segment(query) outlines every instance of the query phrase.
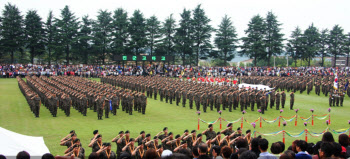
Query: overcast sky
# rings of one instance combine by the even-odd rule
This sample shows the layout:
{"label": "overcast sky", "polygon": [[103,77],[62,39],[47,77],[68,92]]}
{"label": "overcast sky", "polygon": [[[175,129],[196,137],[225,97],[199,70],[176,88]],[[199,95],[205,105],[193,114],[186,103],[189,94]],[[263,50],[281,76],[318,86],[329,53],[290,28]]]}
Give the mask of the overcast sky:
{"label": "overcast sky", "polygon": [[99,9],[113,11],[118,8],[123,8],[128,11],[129,18],[135,9],[140,9],[147,19],[153,15],[157,16],[159,20],[163,21],[168,16],[173,13],[177,23],[180,18],[179,14],[183,11],[184,8],[193,10],[198,4],[202,4],[206,14],[211,20],[210,24],[216,29],[225,13],[231,18],[236,29],[239,37],[245,36],[244,32],[247,28],[247,24],[253,16],[259,14],[266,18],[267,11],[272,11],[277,17],[282,26],[282,31],[285,35],[285,38],[289,38],[291,32],[298,25],[303,31],[312,23],[320,29],[331,29],[335,24],[339,24],[343,28],[346,33],[350,31],[350,0],[224,0],[137,0],[0,0],[1,11],[6,3],[17,4],[23,16],[29,10],[33,9],[37,10],[39,14],[45,21],[49,11],[52,10],[55,16],[59,17],[60,11],[65,5],[69,5],[71,9],[78,18],[84,15],[89,15],[89,17],[95,19]]}

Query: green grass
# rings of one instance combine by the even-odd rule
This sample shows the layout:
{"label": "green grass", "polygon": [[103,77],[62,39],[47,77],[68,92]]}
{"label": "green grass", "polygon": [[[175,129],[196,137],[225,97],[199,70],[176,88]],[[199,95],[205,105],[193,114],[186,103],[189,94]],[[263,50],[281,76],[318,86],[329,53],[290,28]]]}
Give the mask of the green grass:
{"label": "green grass", "polygon": [[[103,136],[103,142],[110,142],[117,134],[121,130],[131,130],[131,137],[137,137],[142,129],[147,133],[151,133],[152,136],[156,134],[166,126],[175,134],[182,134],[185,129],[197,129],[197,122],[198,116],[195,110],[188,109],[188,102],[186,108],[178,107],[174,104],[167,104],[158,100],[148,99],[148,103],[145,116],[134,111],[132,117],[119,109],[116,116],[110,116],[110,119],[97,120],[97,114],[89,109],[86,117],[82,116],[79,112],[72,108],[70,117],[66,117],[61,109],[58,112],[58,117],[54,118],[50,115],[49,111],[43,105],[40,110],[40,118],[35,118],[31,112],[27,103],[24,97],[19,90],[16,79],[0,79],[0,126],[15,132],[32,136],[43,136],[46,144],[53,155],[63,155],[66,146],[59,146],[60,140],[69,133],[69,131],[74,129],[80,138],[88,156],[91,152],[91,148],[87,147],[91,138],[93,137],[92,131],[98,129]],[[308,118],[311,114],[310,109],[315,109],[315,114],[326,114],[328,107],[328,98],[324,96],[316,96],[313,91],[309,96],[305,92],[302,94],[296,93],[295,98],[295,108],[300,108],[299,115]],[[344,101],[344,107],[338,107],[332,108],[331,125],[331,129],[340,129],[349,127],[348,120],[350,119],[349,115],[350,109],[349,99],[347,96]],[[263,123],[263,128],[259,128],[258,122],[256,130],[262,133],[268,133],[277,131],[283,129],[283,126],[278,127],[278,122],[271,124]],[[299,118],[297,127],[294,126],[294,121],[289,123],[284,130],[294,133],[299,133],[304,130],[303,121]],[[324,120],[315,120],[315,125],[308,124],[308,128],[315,132],[322,132],[327,127]],[[237,110],[231,113],[226,110],[222,112],[222,118],[229,120],[235,120],[242,117],[242,113]],[[200,118],[207,121],[215,121],[220,115],[215,111],[209,111],[206,113],[201,113]],[[279,111],[269,109],[263,117],[271,120],[280,115]],[[253,121],[259,117],[259,113],[248,110],[245,116],[248,121]],[[295,111],[289,110],[289,96],[287,96],[286,107],[282,115],[287,117],[295,115]],[[282,134],[275,136],[269,136],[265,137],[271,142],[282,141]],[[286,148],[290,145],[293,140],[297,139],[286,136]],[[309,142],[321,141],[321,137],[315,138],[309,136]],[[244,133],[248,128],[253,130],[253,127],[244,122]],[[208,126],[202,122],[200,126],[200,131],[205,130]],[[214,125],[214,130],[219,131],[219,123]],[[241,123],[235,123],[234,128],[239,127]],[[116,150],[116,146],[113,142],[112,149]],[[299,139],[306,139],[303,134]],[[223,129],[227,123],[223,121]],[[337,135],[335,137],[337,141]]]}

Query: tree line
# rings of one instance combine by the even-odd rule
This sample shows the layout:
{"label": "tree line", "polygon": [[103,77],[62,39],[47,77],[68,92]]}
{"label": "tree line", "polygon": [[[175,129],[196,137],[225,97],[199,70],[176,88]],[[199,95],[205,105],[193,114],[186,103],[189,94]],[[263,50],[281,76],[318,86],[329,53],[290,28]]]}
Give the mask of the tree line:
{"label": "tree line", "polygon": [[64,63],[101,64],[111,63],[114,55],[138,55],[142,54],[155,55],[168,55],[175,56],[177,62],[186,65],[198,65],[200,59],[213,59],[221,62],[217,65],[227,65],[236,55],[247,56],[253,59],[253,65],[262,60],[267,61],[268,66],[272,65],[271,60],[273,56],[286,55],[290,56],[295,62],[299,59],[308,61],[308,66],[314,57],[322,57],[321,65],[324,66],[324,57],[337,57],[347,55],[347,65],[349,61],[350,45],[350,33],[345,34],[343,28],[336,24],[331,30],[326,29],[320,30],[312,24],[303,32],[298,26],[287,40],[281,32],[281,24],[274,13],[270,12],[264,17],[257,15],[252,17],[242,38],[238,38],[236,30],[230,17],[226,15],[222,18],[221,23],[215,28],[209,24],[210,20],[201,5],[196,6],[193,10],[183,9],[178,22],[174,19],[172,13],[164,21],[160,21],[156,16],[146,18],[140,10],[135,10],[131,16],[124,8],[119,8],[112,12],[105,10],[99,10],[96,18],[92,19],[87,14],[79,19],[67,5],[61,10],[60,15],[54,16],[51,10],[44,21],[35,10],[28,10],[24,17],[18,7],[8,2],[4,8],[0,17],[0,63],[34,63],[34,58],[38,58],[41,63],[54,64],[60,64]]}

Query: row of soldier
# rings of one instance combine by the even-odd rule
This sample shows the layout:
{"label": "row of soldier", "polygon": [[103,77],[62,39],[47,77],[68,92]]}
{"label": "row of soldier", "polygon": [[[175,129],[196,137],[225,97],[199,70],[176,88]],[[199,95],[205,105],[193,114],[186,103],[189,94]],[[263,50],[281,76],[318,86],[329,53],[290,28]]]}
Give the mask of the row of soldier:
{"label": "row of soldier", "polygon": [[[114,77],[111,76],[107,77],[102,77],[101,82],[111,84],[125,89],[129,89],[143,93],[146,92],[148,97],[153,98],[157,101],[157,95],[160,94],[160,101],[165,100],[166,103],[175,101],[177,106],[181,103],[184,108],[188,100],[190,109],[193,109],[193,105],[196,105],[196,110],[200,110],[201,104],[205,113],[208,107],[213,111],[214,107],[217,111],[229,109],[229,111],[236,110],[240,104],[240,110],[248,109],[249,106],[253,112],[256,104],[257,109],[267,110],[269,100],[268,92],[266,89],[260,90],[256,88],[240,89],[236,86],[215,86],[203,83],[198,83],[178,80],[171,78],[152,76],[154,77],[148,76],[120,76]],[[279,109],[280,102],[284,109],[286,98],[285,92],[280,92],[282,93],[272,91],[270,95],[271,99],[271,109],[276,102],[276,109]],[[291,101],[290,108],[293,109],[294,97],[294,93],[290,93]],[[276,97],[282,100],[272,100]]]}
{"label": "row of soldier", "polygon": [[[51,79],[44,76],[39,78],[35,76],[31,77],[27,75],[27,84],[36,92],[37,92],[42,100],[44,106],[48,108],[53,116],[57,117],[57,108],[61,109],[65,112],[66,116],[70,116],[70,112],[71,106],[77,110],[85,116],[86,116],[87,110],[89,108],[95,112],[97,111],[98,119],[102,119],[103,113],[105,111],[105,117],[109,119],[109,113],[116,114],[120,104],[122,105],[122,110],[131,115],[134,110],[139,112],[145,115],[145,111],[147,103],[147,98],[144,94],[129,90],[114,87],[108,84],[104,84],[78,77],[69,76],[69,77],[60,76],[52,77]],[[39,114],[39,112],[35,108],[35,113]]]}
{"label": "row of soldier", "polygon": [[308,95],[313,89],[314,86],[315,88],[315,93],[319,96],[321,91],[327,98],[328,94],[337,94],[337,96],[344,96],[346,93],[350,98],[350,89],[346,89],[346,84],[349,80],[348,78],[344,77],[339,77],[338,80],[339,85],[337,89],[334,89],[334,76],[323,76],[317,75],[319,76],[302,76],[280,77],[258,76],[244,76],[240,78],[242,82],[242,83],[253,84],[263,84],[278,89],[296,92],[296,91],[300,91],[301,94],[303,91],[307,91]]}
{"label": "row of soldier", "polygon": [[35,117],[39,117],[39,113],[41,104],[41,100],[38,94],[31,89],[25,82],[23,79],[18,76],[17,77],[18,85],[20,90],[25,97],[29,105],[32,112],[34,113]]}
{"label": "row of soldier", "polygon": [[[102,136],[97,129],[93,131],[93,136],[88,146],[92,148],[92,152],[95,152],[103,158],[109,156],[113,158],[119,158],[125,155],[133,156],[138,159],[144,158],[144,152],[149,149],[154,149],[157,153],[159,158],[161,157],[163,150],[169,150],[173,152],[178,152],[184,149],[190,151],[194,148],[203,143],[208,144],[208,156],[212,155],[209,150],[214,146],[218,146],[221,148],[225,146],[230,147],[233,151],[237,149],[237,147],[248,146],[252,141],[251,131],[247,130],[245,136],[242,132],[242,130],[239,126],[234,132],[232,124],[228,124],[226,129],[216,132],[214,131],[213,126],[210,124],[207,129],[202,132],[197,134],[196,130],[188,131],[190,130],[185,130],[183,134],[178,134],[176,135],[168,131],[168,128],[166,127],[152,138],[151,134],[141,131],[136,138],[130,138],[131,131],[120,131],[117,136],[108,142],[103,143]],[[61,146],[66,146],[65,156],[81,157],[85,155],[85,149],[81,145],[80,140],[74,130],[73,130],[59,142]],[[111,143],[116,143],[116,150],[114,153],[111,149]],[[206,139],[202,138],[206,135]]]}

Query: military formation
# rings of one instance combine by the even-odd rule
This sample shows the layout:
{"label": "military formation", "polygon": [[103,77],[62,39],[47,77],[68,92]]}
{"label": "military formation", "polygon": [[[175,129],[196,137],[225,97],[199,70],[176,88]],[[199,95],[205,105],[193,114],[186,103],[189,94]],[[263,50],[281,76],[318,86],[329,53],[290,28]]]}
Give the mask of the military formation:
{"label": "military formation", "polygon": [[[280,110],[280,105],[284,108],[286,100],[286,93],[273,90],[269,92],[265,89],[261,89],[248,87],[247,89],[239,89],[237,85],[235,86],[223,85],[219,86],[206,83],[200,83],[189,81],[183,81],[171,78],[152,76],[110,76],[108,77],[102,77],[101,80],[104,83],[108,83],[115,86],[139,92],[146,93],[149,98],[159,99],[161,101],[179,106],[186,107],[187,103],[190,109],[203,110],[205,113],[208,109],[218,111],[227,109],[231,112],[234,110],[238,110],[242,111],[248,109],[249,106],[252,111],[256,109],[262,109],[263,113],[267,110],[269,101],[268,99],[270,96],[270,109],[276,105],[276,109]],[[294,95],[290,94],[293,98],[294,101]]]}
{"label": "military formation", "polygon": [[[175,134],[169,131],[167,127],[165,127],[157,134],[153,136],[145,131],[140,132],[137,137],[133,138],[132,139],[130,130],[121,131],[111,140],[106,142],[103,138],[102,133],[101,135],[97,129],[92,132],[93,136],[88,145],[92,150],[92,152],[96,153],[103,159],[111,159],[122,158],[122,156],[129,156],[133,158],[141,159],[145,158],[145,151],[152,149],[157,153],[157,157],[161,157],[164,150],[169,150],[174,153],[184,151],[192,152],[192,149],[197,147],[204,142],[208,145],[208,155],[212,157],[212,152],[211,148],[214,146],[219,146],[220,148],[227,146],[235,152],[242,146],[248,146],[251,142],[253,138],[250,130],[247,130],[245,135],[240,127],[234,130],[232,125],[230,122],[225,129],[215,132],[211,123],[207,129],[202,132],[184,130],[182,134]],[[71,156],[81,158],[85,155],[85,149],[81,145],[80,139],[77,138],[77,135],[73,129],[65,137],[61,139],[60,144],[62,146],[66,146],[65,156]],[[112,143],[116,143],[116,151],[112,151]]]}
{"label": "military formation", "polygon": [[[121,104],[122,110],[131,115],[135,111],[144,114],[146,113],[147,98],[145,94],[127,89],[117,88],[109,84],[103,84],[83,78],[71,76],[56,76],[49,78],[42,76],[40,78],[35,76],[27,76],[27,82],[30,88],[35,92],[36,92],[41,99],[44,106],[49,109],[53,117],[57,117],[57,109],[59,108],[64,111],[66,116],[70,116],[71,106],[84,116],[88,115],[86,110],[90,109],[97,113],[98,119],[102,120],[103,115],[108,119],[110,114],[117,115],[117,110]],[[38,115],[39,111],[37,111]]]}
{"label": "military formation", "polygon": [[29,105],[32,112],[34,113],[35,117],[39,117],[39,113],[41,104],[41,99],[38,94],[31,89],[25,82],[23,79],[18,76],[17,75],[18,86],[22,93],[25,97]]}

